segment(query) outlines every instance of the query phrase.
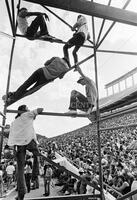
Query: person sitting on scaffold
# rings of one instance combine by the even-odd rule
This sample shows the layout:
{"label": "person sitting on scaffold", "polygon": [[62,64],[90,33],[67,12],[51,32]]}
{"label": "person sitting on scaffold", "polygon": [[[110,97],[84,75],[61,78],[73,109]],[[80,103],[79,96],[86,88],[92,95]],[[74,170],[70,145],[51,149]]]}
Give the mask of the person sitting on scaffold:
{"label": "person sitting on scaffold", "polygon": [[[45,36],[47,38],[52,38],[54,37],[50,36],[47,28],[46,21],[44,20],[49,20],[49,18],[47,14],[46,13],[36,12],[30,12],[26,9],[28,8],[22,7],[24,8],[19,9],[18,15],[17,17],[18,27],[21,32],[26,38],[31,39],[40,38],[38,37]],[[34,20],[32,21],[30,25],[29,26],[28,19],[28,18],[32,16],[36,16]],[[39,27],[40,29],[38,32]],[[46,18],[44,19],[44,16]]]}
{"label": "person sitting on scaffold", "polygon": [[74,63],[75,65],[78,61],[78,58],[77,53],[80,48],[84,43],[86,40],[90,38],[89,32],[88,31],[88,27],[86,18],[82,15],[78,15],[77,20],[77,21],[74,25],[71,30],[73,31],[77,31],[72,35],[74,36],[70,39],[68,41],[64,46],[63,48],[64,56],[65,57],[69,60],[69,56],[68,49],[74,46],[75,46],[73,51]]}
{"label": "person sitting on scaffold", "polygon": [[71,94],[70,99],[69,111],[66,113],[73,114],[77,114],[77,109],[78,109],[85,112],[90,115],[91,114],[93,109],[96,104],[97,98],[97,89],[95,84],[93,80],[84,75],[82,71],[78,65],[77,64],[76,69],[79,73],[81,76],[77,82],[78,83],[84,86],[85,86],[85,88],[86,96],[85,96],[79,92],[75,90],[72,90]]}
{"label": "person sitting on scaffold", "polygon": [[[42,67],[36,70],[15,92],[9,92],[6,99],[6,95],[5,94],[2,98],[5,102],[7,98],[7,106],[8,106],[18,100],[35,92],[41,88],[43,86],[53,81],[54,81],[54,79],[58,78],[62,79],[65,74],[69,69],[68,61],[65,58],[53,57],[51,59],[45,62],[44,67]],[[31,85],[35,84],[34,85],[34,86]],[[32,88],[29,88],[30,87]]]}

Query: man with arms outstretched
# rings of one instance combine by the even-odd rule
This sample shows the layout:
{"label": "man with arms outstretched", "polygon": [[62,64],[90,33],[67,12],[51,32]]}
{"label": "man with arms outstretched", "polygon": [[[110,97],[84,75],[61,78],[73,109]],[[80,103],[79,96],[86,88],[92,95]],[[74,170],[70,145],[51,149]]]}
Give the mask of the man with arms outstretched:
{"label": "man with arms outstretched", "polygon": [[18,111],[22,111],[24,113],[18,113],[13,122],[11,123],[9,136],[8,143],[9,146],[15,146],[17,153],[16,151],[17,163],[17,181],[18,195],[17,200],[23,200],[26,192],[26,186],[24,173],[25,161],[26,150],[28,150],[33,153],[33,157],[34,159],[33,163],[32,178],[34,181],[34,178],[38,176],[39,172],[39,165],[38,161],[39,151],[37,146],[37,142],[36,135],[33,125],[33,122],[37,115],[43,112],[43,108],[38,108],[34,110],[30,111],[26,105],[22,105],[18,107]]}
{"label": "man with arms outstretched", "polygon": [[81,110],[87,113],[87,114],[91,114],[93,108],[96,104],[97,96],[97,91],[96,86],[93,80],[84,75],[82,71],[78,65],[77,64],[76,69],[80,74],[81,76],[77,82],[78,83],[84,86],[85,86],[85,90],[86,96],[85,96],[79,92],[75,90],[72,90],[70,98],[70,102],[69,109],[68,113],[73,114],[77,114],[77,109]]}

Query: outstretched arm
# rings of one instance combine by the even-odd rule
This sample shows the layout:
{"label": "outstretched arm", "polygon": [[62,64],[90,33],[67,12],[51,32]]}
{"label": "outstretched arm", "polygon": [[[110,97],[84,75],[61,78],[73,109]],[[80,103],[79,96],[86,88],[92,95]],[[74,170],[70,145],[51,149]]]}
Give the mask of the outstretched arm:
{"label": "outstretched arm", "polygon": [[32,16],[37,16],[41,15],[45,16],[46,19],[49,20],[49,18],[47,14],[46,13],[36,12],[27,12],[26,16],[29,16],[27,17]]}
{"label": "outstretched arm", "polygon": [[78,64],[76,67],[76,69],[83,78],[85,78],[86,77],[79,66]]}

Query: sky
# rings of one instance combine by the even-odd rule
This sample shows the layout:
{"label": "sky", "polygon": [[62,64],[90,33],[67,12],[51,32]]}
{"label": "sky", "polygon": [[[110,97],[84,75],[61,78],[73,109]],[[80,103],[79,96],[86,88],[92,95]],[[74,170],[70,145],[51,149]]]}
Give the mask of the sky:
{"label": "sky", "polygon": [[[12,65],[10,85],[9,91],[14,91],[37,69],[43,66],[44,62],[54,56],[63,57],[63,45],[61,44],[38,41],[30,41],[26,39],[18,37],[16,40]],[[45,86],[35,93],[15,103],[8,108],[11,109],[17,109],[19,105],[26,104],[32,110],[39,107],[43,107],[45,112],[47,111],[52,112],[68,112],[70,94],[73,89],[77,90],[84,94],[85,94],[84,87],[76,83],[79,77],[78,72],[72,72],[67,73],[62,80],[57,79],[53,82]],[[105,85],[120,76],[137,67],[137,56],[102,53],[97,53],[98,87],[99,85],[99,98],[106,97]],[[5,1],[0,0],[0,25],[0,98],[0,111],[3,111],[4,104],[1,98],[5,93],[6,91],[8,72],[12,43],[12,39],[2,34],[1,33],[2,32],[12,35],[9,21],[5,4]],[[34,123],[34,125],[36,132],[47,137],[51,137],[71,131],[89,124],[90,122],[88,119],[82,118],[58,117],[48,116],[38,116]],[[126,24],[116,23],[116,24],[106,38],[99,49],[123,51],[132,51],[137,52],[137,28]],[[46,12],[51,20],[47,23],[48,29],[50,34],[65,41],[71,38],[73,32],[64,24],[58,19],[42,7],[37,5],[22,1],[21,3],[21,7],[27,7],[31,11]],[[48,7],[54,12],[72,26],[76,21],[78,13],[70,12]],[[94,59],[90,59],[81,66],[82,71],[88,76],[94,80],[95,78]],[[79,62],[93,53],[92,49],[84,48],[83,47],[79,50],[78,54]],[[122,8],[126,0],[112,0],[111,6],[115,7]],[[136,13],[137,7],[137,0],[132,0],[127,9]],[[95,18],[95,26],[96,36],[98,35],[102,21],[100,18]],[[7,114],[6,124],[10,124],[14,120],[15,114]],[[85,15],[88,21],[89,31],[92,39],[92,33],[91,16]],[[112,22],[107,20],[106,20],[102,35],[102,37]],[[107,4],[109,0],[97,0],[93,2],[104,4]],[[71,63],[73,65],[72,49],[69,50]],[[87,46],[91,43],[86,42]],[[0,123],[3,121],[0,118]],[[20,33],[18,29],[17,33]]]}

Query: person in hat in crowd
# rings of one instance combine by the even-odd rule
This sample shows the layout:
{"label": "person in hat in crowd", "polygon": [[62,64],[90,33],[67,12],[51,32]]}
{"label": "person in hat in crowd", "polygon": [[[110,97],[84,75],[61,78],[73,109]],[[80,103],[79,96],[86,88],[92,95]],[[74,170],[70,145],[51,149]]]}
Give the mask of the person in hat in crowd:
{"label": "person in hat in crowd", "polygon": [[20,111],[15,118],[15,120],[11,123],[8,141],[8,145],[11,146],[15,146],[16,152],[18,174],[17,177],[17,181],[18,195],[17,199],[19,200],[23,200],[26,192],[26,186],[24,172],[25,162],[26,150],[28,150],[33,153],[33,162],[32,177],[35,177],[38,173],[39,175],[39,164],[38,160],[39,152],[37,145],[37,140],[35,131],[33,126],[33,122],[37,115],[43,112],[43,108],[38,108],[34,110],[30,111],[26,105],[22,105],[18,107],[18,111]]}
{"label": "person in hat in crowd", "polygon": [[[42,36],[46,36],[47,38],[51,38],[51,36],[50,36],[47,28],[46,21],[44,20],[48,20],[49,22],[49,18],[47,14],[46,13],[38,12],[29,12],[27,8],[23,7],[20,9],[19,9],[17,18],[18,26],[19,29],[21,33],[29,39],[32,38],[37,38]],[[35,18],[29,25],[28,18],[36,16],[35,17]]]}
{"label": "person in hat in crowd", "polygon": [[81,110],[87,113],[87,114],[91,114],[92,111],[94,106],[96,105],[97,95],[97,89],[95,84],[93,80],[84,75],[82,71],[78,65],[77,64],[76,69],[80,74],[81,76],[77,82],[78,83],[84,86],[85,86],[85,88],[86,96],[85,96],[79,92],[75,90],[72,90],[70,98],[69,111],[66,113],[73,114],[77,114],[77,109]]}
{"label": "person in hat in crowd", "polygon": [[21,98],[31,94],[35,92],[41,88],[43,86],[53,81],[54,81],[54,79],[58,78],[62,79],[65,74],[69,69],[68,63],[66,59],[65,58],[53,57],[52,58],[44,63],[44,67],[42,67],[33,72],[33,73],[18,89],[14,92],[9,92],[6,100],[6,95],[5,95],[1,98],[5,101],[7,101],[7,106],[20,99]]}
{"label": "person in hat in crowd", "polygon": [[74,63],[76,64],[78,61],[77,53],[80,48],[84,43],[87,39],[89,39],[90,36],[89,35],[87,21],[85,17],[86,16],[80,15],[78,15],[77,20],[77,22],[73,25],[72,30],[73,31],[77,31],[72,35],[74,36],[70,39],[68,41],[64,46],[63,48],[64,56],[65,57],[69,60],[69,58],[68,49],[74,46],[75,46],[73,51]]}

